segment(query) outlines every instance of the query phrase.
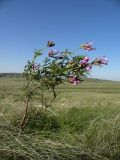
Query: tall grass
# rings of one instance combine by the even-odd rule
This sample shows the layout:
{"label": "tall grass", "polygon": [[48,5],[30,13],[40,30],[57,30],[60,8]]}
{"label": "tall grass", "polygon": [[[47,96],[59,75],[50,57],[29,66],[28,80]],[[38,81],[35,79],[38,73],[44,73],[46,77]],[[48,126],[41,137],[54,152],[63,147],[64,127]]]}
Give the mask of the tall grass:
{"label": "tall grass", "polygon": [[[37,107],[39,104],[38,97],[36,97],[36,102],[33,103],[33,108],[34,112],[30,110],[30,115],[29,120],[27,126],[20,135],[19,132],[18,125],[22,115],[24,109],[24,105],[23,101],[24,97],[22,90],[23,82],[19,80],[11,83],[12,79],[8,79],[8,83],[2,81],[2,85],[0,85],[1,92],[0,97],[0,160],[67,160],[120,160],[120,95],[116,89],[116,88],[120,88],[120,84],[111,82],[102,82],[103,84],[96,82],[86,82],[84,87],[74,89],[70,86],[66,89],[62,86],[58,88],[58,92],[63,92],[58,97],[53,106],[41,114],[41,113]],[[107,89],[103,89],[105,85]],[[86,88],[92,88],[89,90]]]}

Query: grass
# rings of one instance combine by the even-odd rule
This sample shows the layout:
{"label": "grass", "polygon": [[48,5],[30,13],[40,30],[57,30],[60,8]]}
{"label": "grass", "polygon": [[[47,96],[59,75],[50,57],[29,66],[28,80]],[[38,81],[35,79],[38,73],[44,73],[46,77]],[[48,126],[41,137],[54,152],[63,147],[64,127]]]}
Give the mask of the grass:
{"label": "grass", "polygon": [[0,160],[119,160],[120,158],[120,83],[116,82],[99,80],[93,80],[91,79],[87,81],[82,83],[79,87],[74,87],[68,84],[64,85],[58,86],[57,91],[59,94],[52,107],[41,114],[39,110],[39,101],[37,96],[35,101],[32,105],[32,107],[28,124],[24,131],[19,135],[18,132],[19,132],[18,125],[22,116],[24,109],[24,95],[23,91],[24,81],[22,78],[6,78],[2,77],[4,78],[0,78]]}

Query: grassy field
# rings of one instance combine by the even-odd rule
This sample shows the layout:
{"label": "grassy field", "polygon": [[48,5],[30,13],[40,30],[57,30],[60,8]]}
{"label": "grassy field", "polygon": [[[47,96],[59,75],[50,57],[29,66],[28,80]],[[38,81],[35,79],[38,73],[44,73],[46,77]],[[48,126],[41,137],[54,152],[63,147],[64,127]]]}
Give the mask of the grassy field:
{"label": "grassy field", "polygon": [[28,124],[24,131],[20,135],[19,132],[18,126],[21,118],[24,111],[24,94],[23,90],[24,86],[24,80],[21,78],[7,78],[1,77],[0,80],[0,160],[120,160],[120,82],[116,82],[100,80],[96,80],[90,79],[77,86],[67,85],[69,84],[58,86],[57,91],[59,93],[57,98],[51,107],[41,114],[39,111],[40,109],[39,103],[33,103]]}

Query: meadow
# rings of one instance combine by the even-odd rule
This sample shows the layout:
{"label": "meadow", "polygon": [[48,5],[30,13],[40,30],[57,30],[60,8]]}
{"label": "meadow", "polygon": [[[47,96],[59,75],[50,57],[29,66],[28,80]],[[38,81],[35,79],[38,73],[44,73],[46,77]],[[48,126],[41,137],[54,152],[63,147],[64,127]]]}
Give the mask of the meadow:
{"label": "meadow", "polygon": [[73,86],[69,84],[61,85],[57,87],[58,96],[52,106],[48,108],[48,109],[41,113],[39,102],[39,97],[35,97],[36,99],[31,102],[31,106],[30,115],[26,128],[19,135],[19,124],[23,113],[25,108],[24,105],[24,94],[23,90],[24,86],[24,79],[20,77],[1,77],[0,80],[0,160],[120,160],[120,82],[116,82],[103,80],[89,79],[85,81],[78,86]]}

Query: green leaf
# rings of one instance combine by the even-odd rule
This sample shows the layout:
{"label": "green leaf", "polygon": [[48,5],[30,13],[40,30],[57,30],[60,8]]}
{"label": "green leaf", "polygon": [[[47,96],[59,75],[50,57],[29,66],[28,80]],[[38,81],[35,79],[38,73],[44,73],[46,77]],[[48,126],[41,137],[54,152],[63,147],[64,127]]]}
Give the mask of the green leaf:
{"label": "green leaf", "polygon": [[42,50],[35,50],[34,53],[34,58],[36,58],[42,55]]}

